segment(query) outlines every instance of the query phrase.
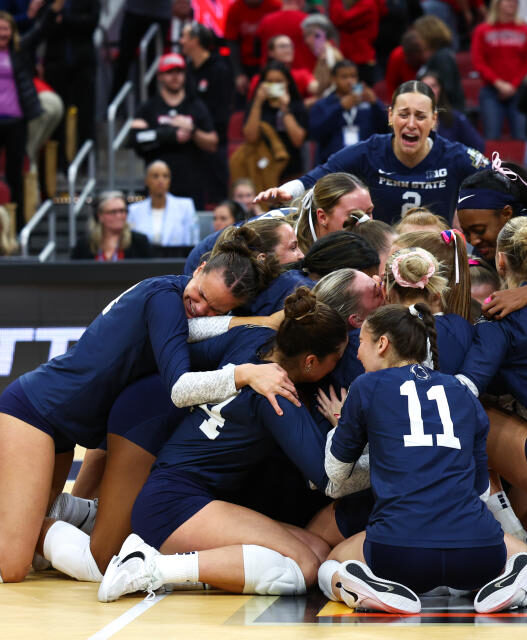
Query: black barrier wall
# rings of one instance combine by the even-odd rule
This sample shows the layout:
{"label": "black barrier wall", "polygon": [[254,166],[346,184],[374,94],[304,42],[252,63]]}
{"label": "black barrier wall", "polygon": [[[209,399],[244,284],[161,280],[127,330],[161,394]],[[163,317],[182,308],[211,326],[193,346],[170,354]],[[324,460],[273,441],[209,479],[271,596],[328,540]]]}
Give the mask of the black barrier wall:
{"label": "black barrier wall", "polygon": [[161,275],[183,273],[184,260],[180,259],[139,261],[129,260],[116,263],[95,263],[91,261],[81,261],[45,264],[35,263],[9,262],[0,265],[0,391],[4,389],[11,381],[49,359],[64,352],[77,341],[84,329],[108,303],[129,287],[146,278]]}

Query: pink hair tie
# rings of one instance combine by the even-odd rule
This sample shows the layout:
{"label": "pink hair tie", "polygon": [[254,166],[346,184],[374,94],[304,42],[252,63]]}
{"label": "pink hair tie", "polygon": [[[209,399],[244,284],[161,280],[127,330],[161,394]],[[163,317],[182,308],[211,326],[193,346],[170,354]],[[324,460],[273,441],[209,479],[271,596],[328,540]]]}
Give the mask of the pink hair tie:
{"label": "pink hair tie", "polygon": [[[414,249],[412,252],[404,253],[394,257],[391,266],[392,273],[397,284],[403,287],[416,288],[424,289],[431,277],[435,272],[435,266],[430,260],[430,255],[426,252],[420,249]],[[421,279],[417,282],[411,282],[404,279],[400,274],[399,265],[402,260],[408,256],[414,254],[419,255],[429,263],[429,267],[427,273],[423,275]]]}
{"label": "pink hair tie", "polygon": [[468,260],[468,264],[471,266],[478,266],[481,264],[480,260],[472,258],[469,258]]}
{"label": "pink hair tie", "polygon": [[519,180],[527,187],[527,182],[524,181],[519,174],[511,169],[502,167],[502,162],[498,152],[494,151],[492,154],[492,169],[497,173],[499,173],[512,181]]}
{"label": "pink hair tie", "polygon": [[491,302],[492,300],[492,296],[488,296],[484,301],[484,304],[487,304]]}

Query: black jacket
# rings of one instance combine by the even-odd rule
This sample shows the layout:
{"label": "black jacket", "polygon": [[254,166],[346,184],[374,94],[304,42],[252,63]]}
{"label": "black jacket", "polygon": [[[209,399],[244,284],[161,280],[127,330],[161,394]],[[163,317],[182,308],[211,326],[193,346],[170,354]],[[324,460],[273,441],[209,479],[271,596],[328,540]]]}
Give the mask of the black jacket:
{"label": "black jacket", "polygon": [[[124,251],[124,258],[151,258],[153,255],[152,247],[146,235],[141,233],[132,231],[132,240],[130,246]],[[94,260],[96,256],[92,251],[90,247],[90,241],[88,236],[82,235],[78,240],[71,253],[71,259],[79,259]]]}

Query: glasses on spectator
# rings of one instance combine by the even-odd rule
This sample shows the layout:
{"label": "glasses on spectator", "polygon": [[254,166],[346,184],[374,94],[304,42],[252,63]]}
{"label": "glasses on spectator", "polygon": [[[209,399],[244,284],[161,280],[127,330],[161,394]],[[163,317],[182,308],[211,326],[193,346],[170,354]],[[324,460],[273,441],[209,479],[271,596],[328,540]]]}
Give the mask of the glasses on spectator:
{"label": "glasses on spectator", "polygon": [[107,214],[115,215],[120,214],[126,214],[128,210],[124,207],[120,208],[103,210],[102,213]]}

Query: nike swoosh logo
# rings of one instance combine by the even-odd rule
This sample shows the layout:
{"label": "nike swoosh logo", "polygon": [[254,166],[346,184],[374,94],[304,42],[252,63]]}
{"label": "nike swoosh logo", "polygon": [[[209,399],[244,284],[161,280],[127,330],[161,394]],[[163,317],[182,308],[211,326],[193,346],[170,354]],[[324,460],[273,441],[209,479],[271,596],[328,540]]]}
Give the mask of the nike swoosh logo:
{"label": "nike swoosh logo", "polygon": [[390,585],[383,583],[377,582],[370,579],[368,582],[369,584],[373,584],[383,588],[387,591],[386,592],[394,591],[394,587]]}
{"label": "nike swoosh logo", "polygon": [[125,562],[129,560],[137,557],[143,560],[145,560],[145,554],[139,551],[136,551],[129,554],[124,558],[120,561],[119,566],[122,566]]}
{"label": "nike swoosh logo", "polygon": [[378,171],[381,174],[387,175],[391,175],[395,172],[387,172],[379,168]]}
{"label": "nike swoosh logo", "polygon": [[465,200],[469,198],[474,197],[475,194],[471,194],[463,197],[458,199],[458,204],[459,204]]}
{"label": "nike swoosh logo", "polygon": [[508,586],[513,583],[515,578],[518,574],[518,572],[511,574],[505,578],[498,582],[494,583],[494,587],[498,589],[503,587]]}

